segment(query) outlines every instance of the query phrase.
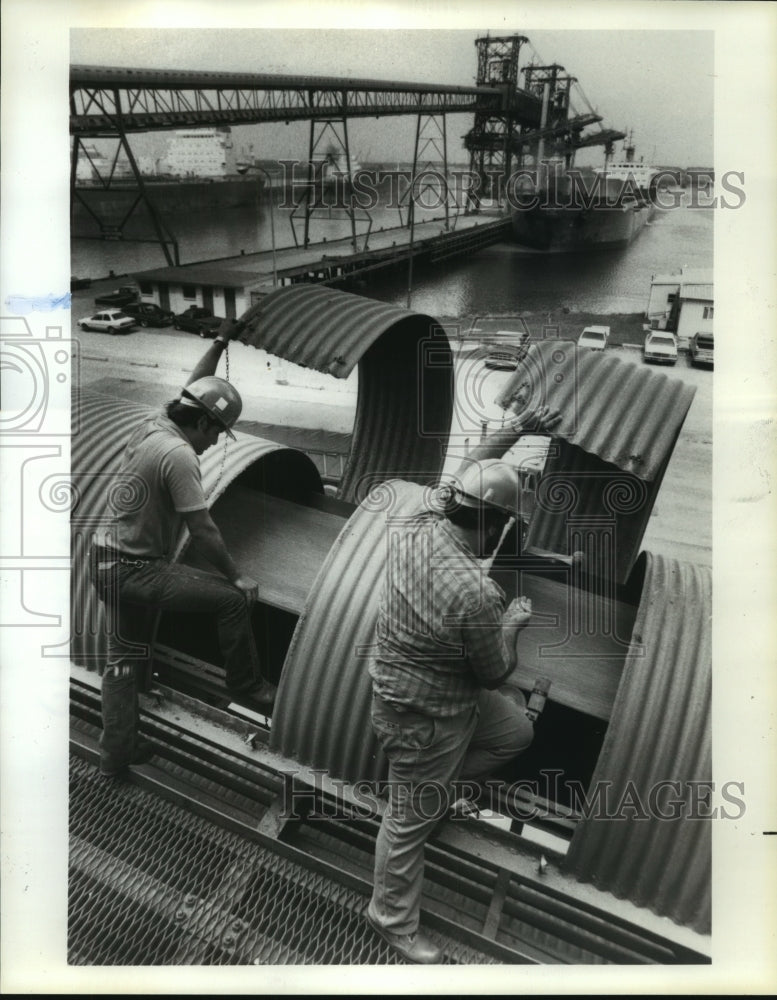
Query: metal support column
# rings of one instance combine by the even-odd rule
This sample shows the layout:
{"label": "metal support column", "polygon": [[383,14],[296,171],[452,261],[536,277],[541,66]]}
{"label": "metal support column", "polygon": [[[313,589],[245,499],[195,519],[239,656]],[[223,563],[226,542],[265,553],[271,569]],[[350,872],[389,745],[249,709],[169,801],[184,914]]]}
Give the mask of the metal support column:
{"label": "metal support column", "polygon": [[[325,212],[327,218],[334,218],[333,211],[344,211],[350,223],[351,241],[354,252],[358,250],[355,209],[352,196],[352,169],[347,124],[348,119],[344,116],[323,121],[310,120],[307,177],[300,202],[296,203],[290,217],[293,238],[296,246],[300,246],[295,227],[298,209],[302,207],[304,220],[302,246],[307,247],[311,241],[310,220],[318,213]],[[331,172],[331,184],[327,169],[337,164],[340,154],[344,155],[344,170]],[[324,139],[328,134],[331,144],[326,150],[322,150]],[[371,224],[369,213],[365,212],[366,221]]]}
{"label": "metal support column", "polygon": [[[94,210],[79,191],[76,183],[79,152],[83,145],[82,139],[76,135],[73,144],[70,181],[71,207],[71,236],[78,238],[110,238],[127,239],[132,242],[156,242],[160,247],[169,266],[180,264],[177,241],[164,224],[156,207],[149,197],[139,168],[129,143],[122,119],[121,90],[117,87],[113,92],[114,107],[113,124],[118,143],[107,181],[102,185],[104,190],[110,189],[115,174],[120,152],[123,148],[129,162],[136,187],[137,195],[122,219],[116,224],[109,225],[99,212]],[[125,237],[124,228],[140,204],[146,207],[153,227],[154,237]],[[100,233],[98,237],[72,232],[74,225],[74,211],[76,202],[80,202],[100,227]],[[85,146],[84,153],[91,160]],[[104,180],[97,171],[100,182]]]}

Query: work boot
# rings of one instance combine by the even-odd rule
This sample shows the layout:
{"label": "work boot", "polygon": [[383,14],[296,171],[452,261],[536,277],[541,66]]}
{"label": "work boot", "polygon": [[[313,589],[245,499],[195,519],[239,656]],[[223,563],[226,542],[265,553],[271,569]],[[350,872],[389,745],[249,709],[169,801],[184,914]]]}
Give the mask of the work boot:
{"label": "work boot", "polygon": [[476,801],[468,796],[461,796],[454,801],[450,807],[447,818],[456,819],[469,818],[467,817],[478,818],[480,811]]}
{"label": "work boot", "polygon": [[395,934],[379,925],[367,911],[365,915],[367,921],[374,931],[402,957],[407,961],[416,964],[441,964],[443,955],[440,948],[420,930],[410,935],[403,935]]}
{"label": "work boot", "polygon": [[278,687],[265,679],[240,689],[230,689],[230,695],[235,702],[249,708],[257,708],[264,713],[273,707]]}
{"label": "work boot", "polygon": [[138,720],[138,701],[136,680],[134,668],[107,667],[103,675],[101,706],[103,730],[100,740],[101,762],[101,772],[109,775],[117,773],[133,763],[136,751]]}
{"label": "work boot", "polygon": [[142,739],[138,739],[133,753],[131,759],[121,764],[115,765],[101,756],[100,769],[100,774],[107,777],[114,777],[124,772],[129,766],[143,764],[152,758],[155,752],[155,747],[150,741]]}

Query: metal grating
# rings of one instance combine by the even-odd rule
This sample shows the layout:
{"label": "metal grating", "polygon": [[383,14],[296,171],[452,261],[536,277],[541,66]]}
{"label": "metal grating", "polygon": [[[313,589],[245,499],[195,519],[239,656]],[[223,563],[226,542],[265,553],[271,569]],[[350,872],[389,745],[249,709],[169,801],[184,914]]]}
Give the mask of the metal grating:
{"label": "metal grating", "polygon": [[[70,786],[70,864],[68,926],[68,958],[71,965],[141,965],[398,964],[400,960],[373,932],[362,915],[367,901],[361,893],[222,828],[132,784],[102,779],[92,765],[71,756]],[[428,932],[444,950],[446,964],[483,964],[494,960],[444,934]]]}

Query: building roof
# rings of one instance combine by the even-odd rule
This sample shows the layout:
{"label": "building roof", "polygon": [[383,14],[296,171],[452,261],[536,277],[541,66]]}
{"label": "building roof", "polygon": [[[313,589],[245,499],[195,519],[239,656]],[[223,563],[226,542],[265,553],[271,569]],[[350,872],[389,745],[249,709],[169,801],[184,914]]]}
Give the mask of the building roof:
{"label": "building roof", "polygon": [[692,299],[704,301],[714,301],[714,292],[712,284],[682,283],[680,290],[680,298],[685,300]]}
{"label": "building roof", "polygon": [[134,273],[134,278],[139,281],[152,281],[168,284],[179,284],[243,288],[258,284],[265,280],[264,276],[255,272],[208,265],[157,268]]}
{"label": "building roof", "polygon": [[681,268],[678,272],[669,274],[657,274],[652,276],[651,285],[673,285],[678,286],[690,283],[702,284],[712,286],[713,282],[713,272],[712,268]]}

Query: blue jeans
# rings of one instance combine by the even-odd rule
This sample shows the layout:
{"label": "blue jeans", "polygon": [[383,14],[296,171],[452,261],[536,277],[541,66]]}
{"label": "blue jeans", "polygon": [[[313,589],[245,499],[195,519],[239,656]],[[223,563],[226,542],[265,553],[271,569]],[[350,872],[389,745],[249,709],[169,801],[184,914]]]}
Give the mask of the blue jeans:
{"label": "blue jeans", "polygon": [[372,725],[389,762],[389,799],[376,842],[374,886],[369,912],[372,919],[394,934],[411,935],[418,930],[423,878],[425,842],[449,807],[453,782],[460,779],[476,782],[485,779],[497,768],[527,748],[533,739],[533,726],[522,710],[512,701],[498,692],[483,690],[476,707],[451,717],[433,717],[410,711],[400,711],[377,697],[373,698]]}
{"label": "blue jeans", "polygon": [[97,570],[95,582],[99,596],[112,611],[113,617],[108,636],[108,658],[102,681],[103,734],[101,738],[101,759],[110,766],[121,766],[132,760],[137,740],[137,668],[145,666],[150,652],[151,635],[150,626],[151,616],[158,610],[194,613],[211,613],[216,615],[219,644],[224,657],[227,688],[237,691],[262,680],[247,602],[243,592],[225,579],[208,572],[157,559],[145,561],[139,566],[114,563],[109,567]]}

